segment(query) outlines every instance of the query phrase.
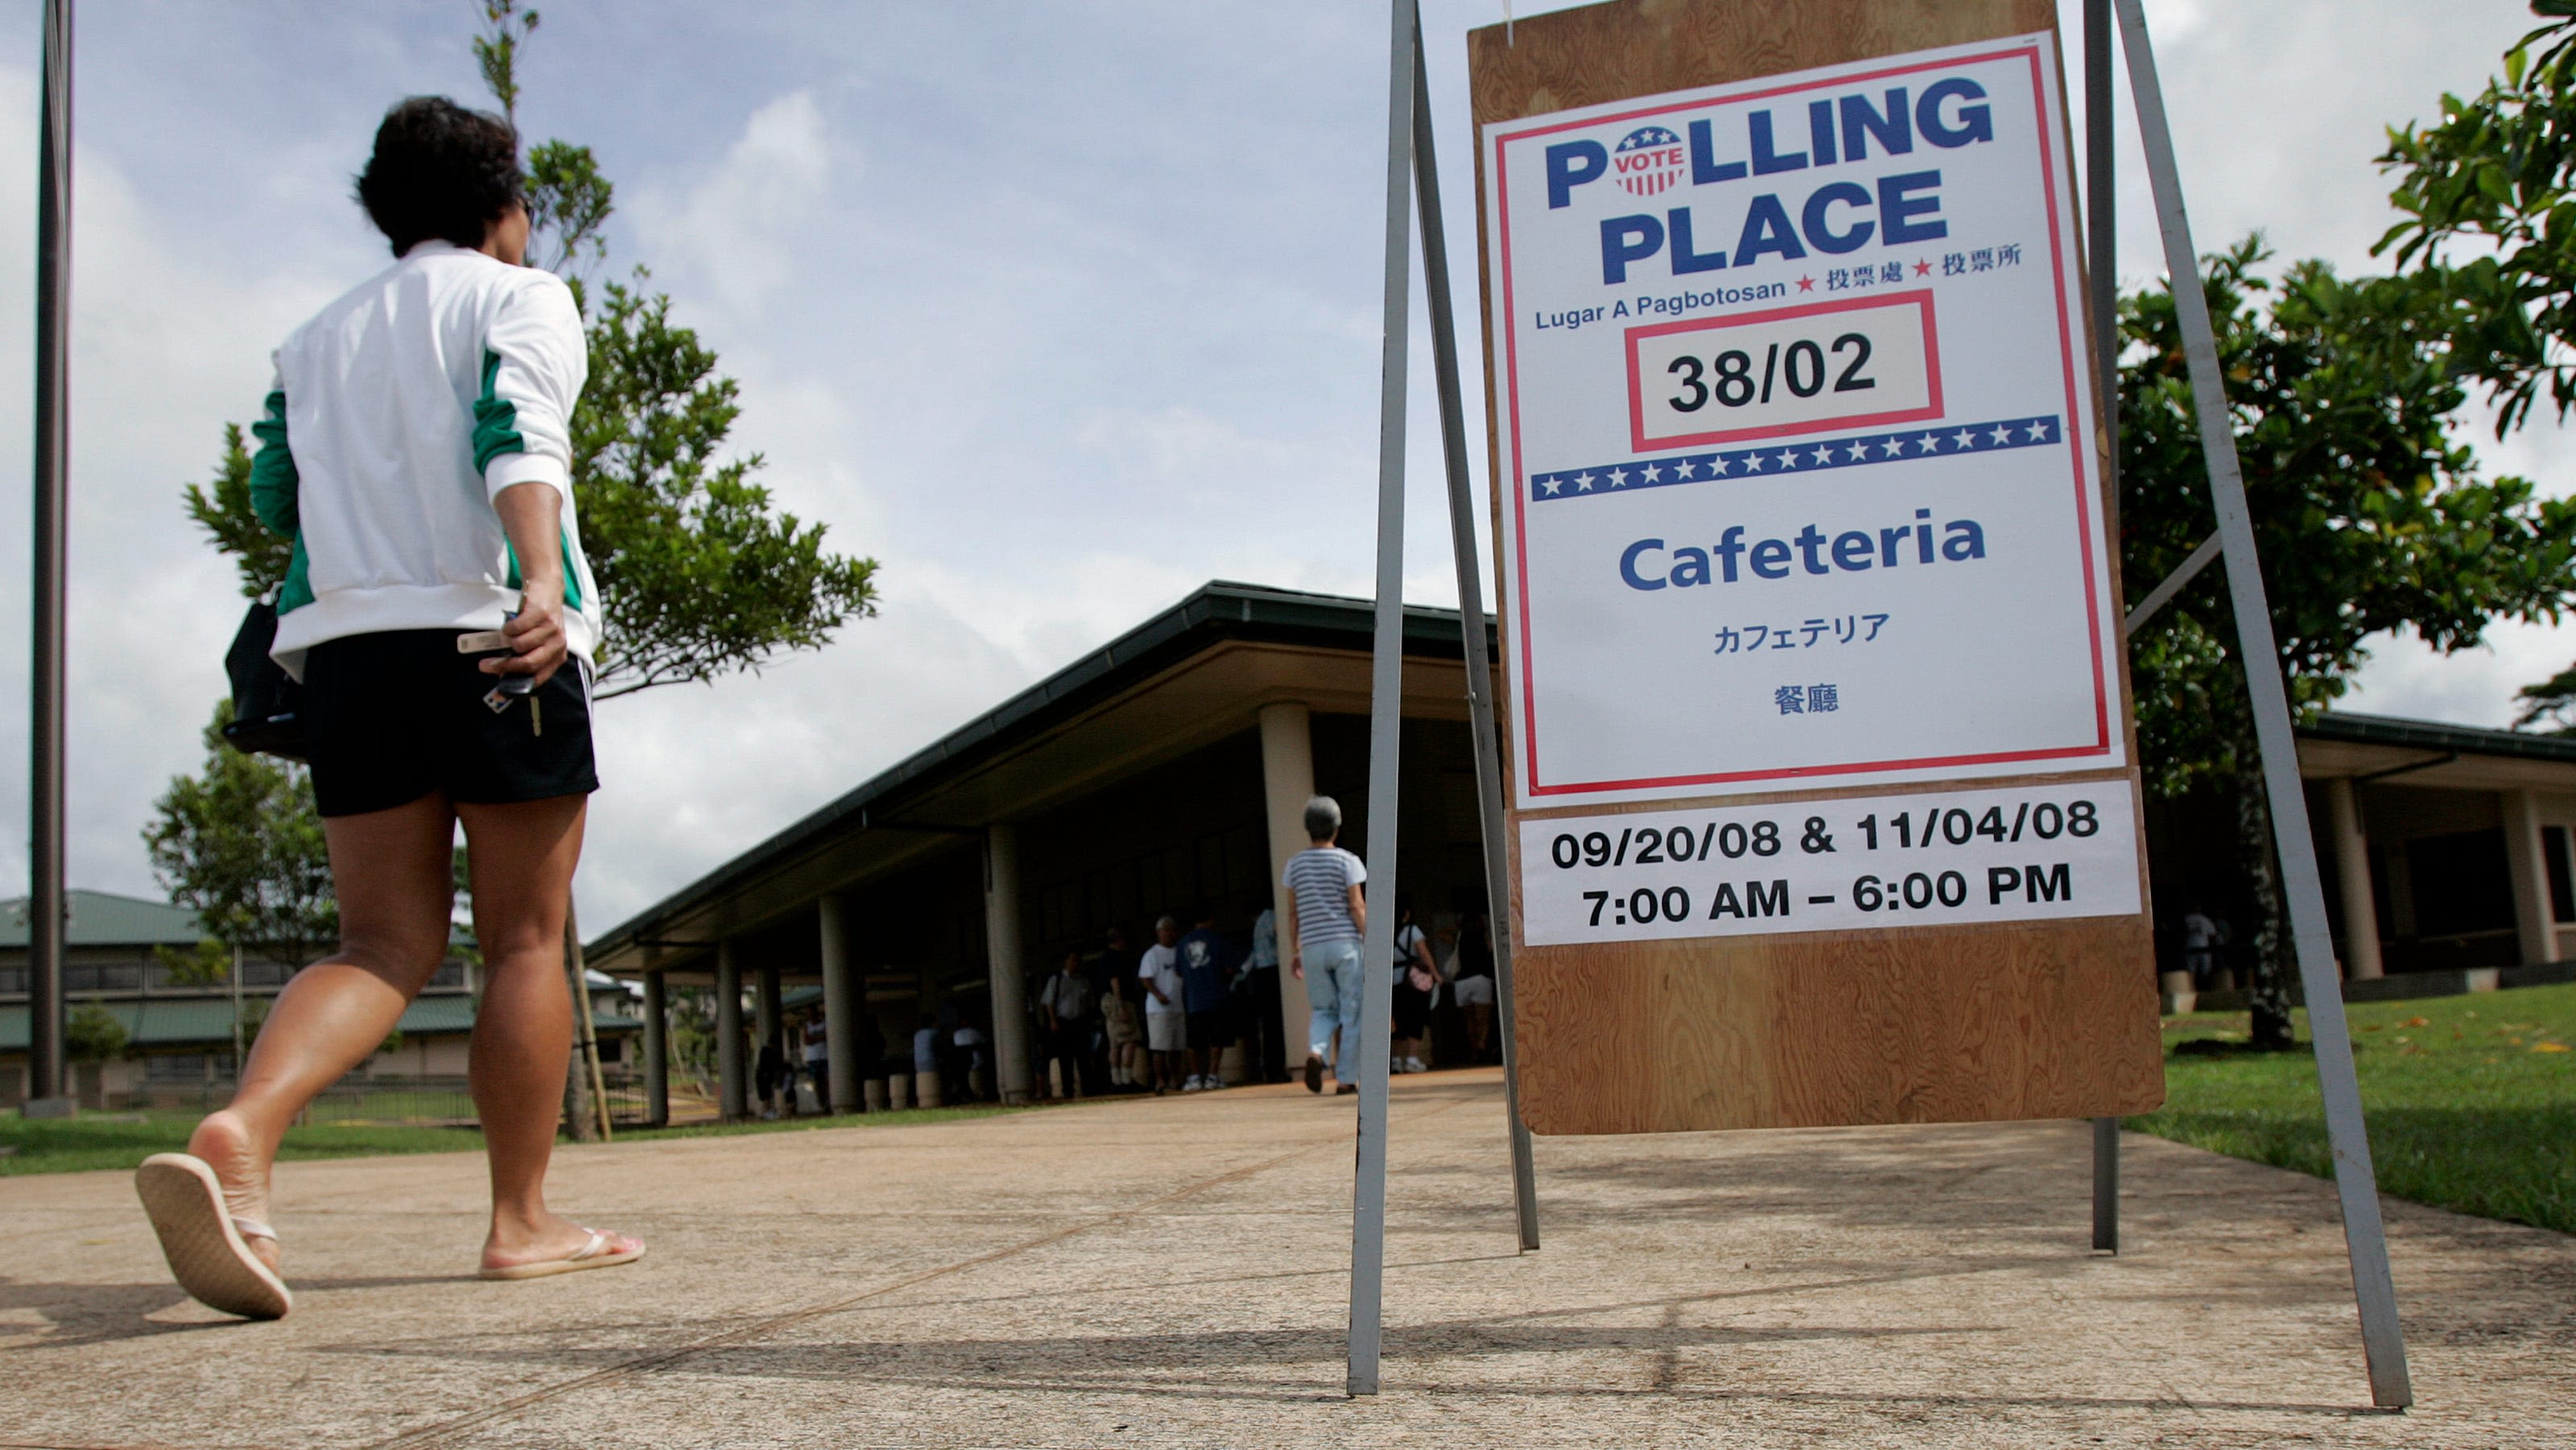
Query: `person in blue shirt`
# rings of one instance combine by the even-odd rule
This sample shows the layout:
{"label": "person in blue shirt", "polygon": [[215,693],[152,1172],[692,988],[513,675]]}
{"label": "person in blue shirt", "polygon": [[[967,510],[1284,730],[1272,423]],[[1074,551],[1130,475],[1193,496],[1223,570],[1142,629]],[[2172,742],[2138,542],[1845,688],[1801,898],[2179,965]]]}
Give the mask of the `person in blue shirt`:
{"label": "person in blue shirt", "polygon": [[1216,1065],[1222,1050],[1232,1040],[1227,1010],[1234,971],[1231,950],[1215,929],[1215,909],[1203,906],[1193,913],[1194,929],[1182,936],[1176,947],[1181,978],[1186,1040],[1191,1056],[1191,1072],[1182,1091],[1198,1091],[1223,1087]]}

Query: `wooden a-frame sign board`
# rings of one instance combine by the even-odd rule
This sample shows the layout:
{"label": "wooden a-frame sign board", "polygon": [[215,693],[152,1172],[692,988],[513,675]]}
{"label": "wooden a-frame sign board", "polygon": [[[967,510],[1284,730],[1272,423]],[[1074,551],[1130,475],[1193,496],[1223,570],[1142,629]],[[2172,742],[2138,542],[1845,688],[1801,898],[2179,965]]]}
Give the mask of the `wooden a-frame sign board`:
{"label": "wooden a-frame sign board", "polygon": [[2051,0],[1617,0],[1470,33],[1503,650],[1522,1107],[1536,1132],[1595,1133],[2102,1116],[2154,1109],[2164,1090],[2135,754],[2105,476]]}

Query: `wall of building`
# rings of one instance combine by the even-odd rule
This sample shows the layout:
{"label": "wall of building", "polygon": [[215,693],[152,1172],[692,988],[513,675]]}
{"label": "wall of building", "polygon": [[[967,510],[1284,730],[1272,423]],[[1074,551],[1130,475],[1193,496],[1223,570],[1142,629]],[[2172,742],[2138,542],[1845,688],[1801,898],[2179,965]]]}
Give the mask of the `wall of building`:
{"label": "wall of building", "polygon": [[[2355,787],[2370,863],[2373,904],[2385,973],[2393,974],[2522,965],[2500,793],[2409,783],[2402,777]],[[2258,917],[2235,849],[2234,802],[2222,791],[2204,787],[2177,801],[2153,803],[2148,811],[2151,869],[2161,970],[2180,968],[2179,921],[2195,905],[2235,930],[2237,955],[2249,953],[2251,927]],[[2576,793],[2541,793],[2536,796],[2560,956],[2576,953]],[[2350,959],[2325,781],[2308,781],[2308,805],[2338,957]]]}

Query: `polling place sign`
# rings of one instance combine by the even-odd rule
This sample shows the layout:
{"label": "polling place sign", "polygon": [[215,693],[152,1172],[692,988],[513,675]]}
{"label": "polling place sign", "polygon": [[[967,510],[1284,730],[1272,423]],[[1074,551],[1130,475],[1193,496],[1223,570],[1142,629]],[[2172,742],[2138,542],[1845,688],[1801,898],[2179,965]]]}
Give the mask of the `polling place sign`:
{"label": "polling place sign", "polygon": [[2148,887],[2074,193],[2052,0],[1857,0],[1775,7],[1730,0],[1609,0],[1471,33],[1506,722],[1515,1030],[1523,1118],[1540,1134],[2107,1116],[2151,1110],[2164,1095]]}
{"label": "polling place sign", "polygon": [[2079,243],[2053,36],[2038,32],[1492,122],[1480,129],[1515,803],[1519,809],[2126,768],[2117,599],[2104,526],[2083,325]]}

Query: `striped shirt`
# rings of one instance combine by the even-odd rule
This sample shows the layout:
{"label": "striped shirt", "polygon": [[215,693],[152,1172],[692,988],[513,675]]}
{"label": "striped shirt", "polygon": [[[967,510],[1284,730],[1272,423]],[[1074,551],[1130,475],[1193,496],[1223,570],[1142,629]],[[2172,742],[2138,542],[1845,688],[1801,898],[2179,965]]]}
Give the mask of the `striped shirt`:
{"label": "striped shirt", "polygon": [[1364,865],[1355,854],[1335,846],[1309,848],[1291,857],[1284,872],[1284,884],[1294,892],[1300,947],[1343,941],[1361,941],[1361,932],[1350,911],[1347,889],[1368,879]]}

